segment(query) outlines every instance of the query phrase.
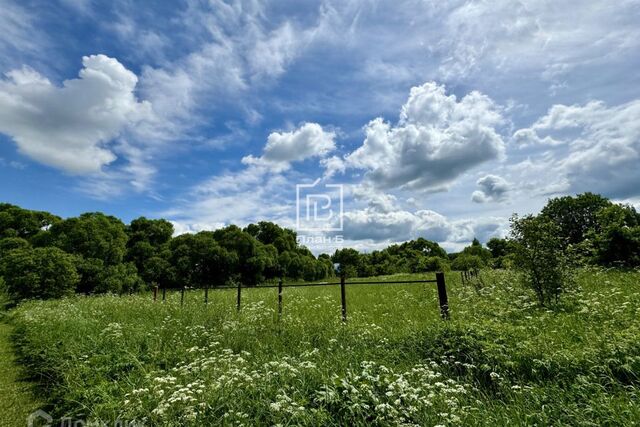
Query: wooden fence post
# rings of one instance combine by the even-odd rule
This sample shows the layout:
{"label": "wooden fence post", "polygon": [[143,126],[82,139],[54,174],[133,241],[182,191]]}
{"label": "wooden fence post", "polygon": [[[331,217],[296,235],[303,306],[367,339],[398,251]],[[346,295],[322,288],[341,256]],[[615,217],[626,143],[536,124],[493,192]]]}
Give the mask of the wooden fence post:
{"label": "wooden fence post", "polygon": [[442,319],[449,319],[449,314],[448,299],[446,289],[445,280],[445,276],[443,272],[436,272],[436,279],[438,294],[439,302],[441,313]]}
{"label": "wooden fence post", "polygon": [[165,302],[166,300],[166,286],[163,286],[162,291],[162,302]]}
{"label": "wooden fence post", "polygon": [[157,300],[158,287],[156,284],[153,288],[153,301],[156,302]]}
{"label": "wooden fence post", "polygon": [[278,284],[278,318],[279,322],[282,316],[282,292],[283,288],[282,287],[283,283],[283,279],[281,278],[280,277]]}
{"label": "wooden fence post", "polygon": [[185,293],[186,286],[183,286],[181,290],[181,306],[183,306],[184,305]]}
{"label": "wooden fence post", "polygon": [[465,283],[464,272],[462,271],[460,271],[461,279],[461,284],[464,285]]}
{"label": "wooden fence post", "polygon": [[345,322],[347,321],[347,309],[346,300],[345,279],[345,275],[341,275],[341,280],[340,285],[341,289],[341,293],[342,315],[342,321]]}
{"label": "wooden fence post", "polygon": [[205,287],[205,293],[204,297],[205,301],[204,300],[206,306],[208,303],[208,293],[209,289],[207,284]]}
{"label": "wooden fence post", "polygon": [[238,282],[237,291],[237,310],[239,313],[241,306],[241,282]]}

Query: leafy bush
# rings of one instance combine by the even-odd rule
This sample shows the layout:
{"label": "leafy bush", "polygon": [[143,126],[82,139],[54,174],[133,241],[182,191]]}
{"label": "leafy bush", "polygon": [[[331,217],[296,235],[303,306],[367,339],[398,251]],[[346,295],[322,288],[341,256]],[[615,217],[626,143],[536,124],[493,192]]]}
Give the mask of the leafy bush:
{"label": "leafy bush", "polygon": [[485,263],[481,257],[477,255],[471,255],[463,253],[456,257],[453,261],[451,265],[452,269],[458,271],[463,271],[478,270],[485,267]]}
{"label": "leafy bush", "polygon": [[564,251],[564,240],[560,237],[559,226],[555,223],[542,216],[535,217],[530,215],[520,218],[515,214],[511,219],[511,230],[515,251],[515,267],[523,272],[523,277],[526,285],[536,292],[539,303],[543,306],[557,303],[560,295],[571,283],[571,269],[566,255]]}
{"label": "leafy bush", "polygon": [[443,272],[451,270],[451,266],[448,260],[441,257],[433,256],[425,258],[421,264],[421,270],[431,272]]}

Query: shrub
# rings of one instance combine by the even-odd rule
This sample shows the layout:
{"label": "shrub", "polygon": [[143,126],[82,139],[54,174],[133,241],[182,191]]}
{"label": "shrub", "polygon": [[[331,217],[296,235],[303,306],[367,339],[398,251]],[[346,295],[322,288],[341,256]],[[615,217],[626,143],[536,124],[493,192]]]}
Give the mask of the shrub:
{"label": "shrub", "polygon": [[430,256],[432,257],[427,257],[422,260],[421,265],[423,271],[427,271],[432,272],[437,271],[441,272],[450,271],[451,267],[449,261],[445,258],[434,256]]}
{"label": "shrub", "polygon": [[571,282],[571,271],[567,257],[563,249],[565,245],[563,240],[560,236],[558,225],[543,216],[534,217],[530,215],[520,218],[515,214],[511,219],[511,233],[515,250],[515,268],[523,272],[523,277],[526,285],[534,290],[541,306],[557,303],[560,295]]}
{"label": "shrub", "polygon": [[452,263],[451,266],[453,270],[460,271],[479,270],[485,266],[483,259],[477,255],[471,255],[463,253],[455,258]]}

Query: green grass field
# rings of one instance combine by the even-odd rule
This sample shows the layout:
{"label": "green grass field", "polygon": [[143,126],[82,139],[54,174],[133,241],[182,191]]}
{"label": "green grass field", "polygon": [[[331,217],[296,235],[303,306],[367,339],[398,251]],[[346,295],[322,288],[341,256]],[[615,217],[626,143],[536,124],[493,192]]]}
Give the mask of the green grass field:
{"label": "green grass field", "polygon": [[[513,274],[506,272],[485,272],[483,289],[461,284],[459,274],[447,274],[451,321],[440,320],[435,284],[372,286],[347,286],[348,324],[340,322],[340,287],[285,289],[283,321],[277,322],[277,289],[245,289],[241,313],[235,312],[235,290],[210,291],[210,303],[205,308],[201,291],[188,292],[182,308],[179,293],[170,293],[167,303],[153,302],[151,295],[84,297],[55,301],[25,303],[10,314],[22,361],[39,382],[50,414],[113,423],[114,419],[143,421],[147,425],[534,425],[629,425],[640,423],[639,381],[640,377],[640,273],[581,272],[577,280],[579,287],[563,299],[567,302],[554,311],[537,308],[534,296],[517,285]],[[423,275],[383,277],[387,280],[427,278]]]}
{"label": "green grass field", "polygon": [[17,364],[12,349],[10,338],[11,328],[8,324],[0,322],[0,409],[0,426],[25,426],[28,415],[40,407],[42,405],[34,397],[32,391],[32,384],[23,380],[21,376],[23,372]]}

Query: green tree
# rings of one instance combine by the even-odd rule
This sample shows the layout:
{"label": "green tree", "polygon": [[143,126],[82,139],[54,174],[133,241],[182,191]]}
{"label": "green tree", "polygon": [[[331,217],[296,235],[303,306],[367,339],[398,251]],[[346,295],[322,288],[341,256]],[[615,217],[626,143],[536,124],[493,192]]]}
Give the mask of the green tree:
{"label": "green tree", "polygon": [[632,206],[614,204],[600,210],[597,214],[597,227],[592,233],[588,234],[588,242],[593,254],[593,260],[598,264],[611,267],[640,267],[640,216]]}
{"label": "green tree", "polygon": [[128,242],[130,247],[139,242],[147,242],[153,247],[159,247],[169,241],[173,235],[174,229],[173,225],[168,221],[164,219],[148,219],[144,217],[140,217],[131,221],[130,225],[125,228],[129,237]]}
{"label": "green tree", "polygon": [[122,262],[126,251],[127,237],[124,224],[117,218],[99,213],[86,213],[74,218],[70,218],[53,224],[49,229],[52,245],[60,248],[68,253],[81,255],[87,259],[93,258],[101,260],[106,265],[114,265]]}
{"label": "green tree", "polygon": [[429,257],[425,257],[421,265],[421,271],[436,272],[445,272],[451,270],[451,265],[448,259],[443,257],[435,256],[431,256]]}
{"label": "green tree", "polygon": [[513,240],[515,252],[515,267],[523,273],[525,284],[535,292],[541,305],[547,306],[557,302],[560,295],[571,283],[571,269],[563,247],[564,241],[560,234],[560,226],[544,216],[531,216],[519,217],[515,214],[511,219],[511,236]]}
{"label": "green tree", "polygon": [[476,271],[481,269],[485,267],[486,265],[484,261],[480,256],[466,253],[461,253],[451,262],[451,269],[458,271]]}
{"label": "green tree", "polygon": [[31,247],[28,241],[22,238],[16,237],[8,237],[0,240],[0,258],[6,253],[12,250],[19,249],[25,249]]}
{"label": "green tree", "polygon": [[565,249],[569,245],[574,245],[584,241],[587,235],[590,230],[595,230],[598,224],[597,213],[603,208],[613,205],[608,199],[599,195],[588,192],[575,196],[567,196],[556,198],[549,200],[541,212],[542,216],[556,224],[558,228],[558,235]]}
{"label": "green tree", "polygon": [[4,278],[6,288],[11,298],[15,301],[34,298],[41,299],[57,298],[73,294],[79,279],[75,266],[75,257],[55,247],[48,248],[23,248],[10,251],[4,255],[0,261],[0,274]]}
{"label": "green tree", "polygon": [[18,237],[26,239],[30,239],[56,222],[60,220],[60,218],[47,212],[27,210],[10,204],[0,203],[0,238],[5,237]]}
{"label": "green tree", "polygon": [[357,250],[350,248],[345,248],[336,250],[332,258],[333,262],[339,264],[338,269],[338,273],[347,277],[353,277],[357,276],[358,270],[360,266],[360,255]]}
{"label": "green tree", "polygon": [[137,269],[133,263],[122,263],[120,264],[108,266],[100,271],[98,275],[99,280],[94,292],[103,293],[112,293],[119,294],[129,292],[135,292],[144,289],[144,283],[138,275]]}

